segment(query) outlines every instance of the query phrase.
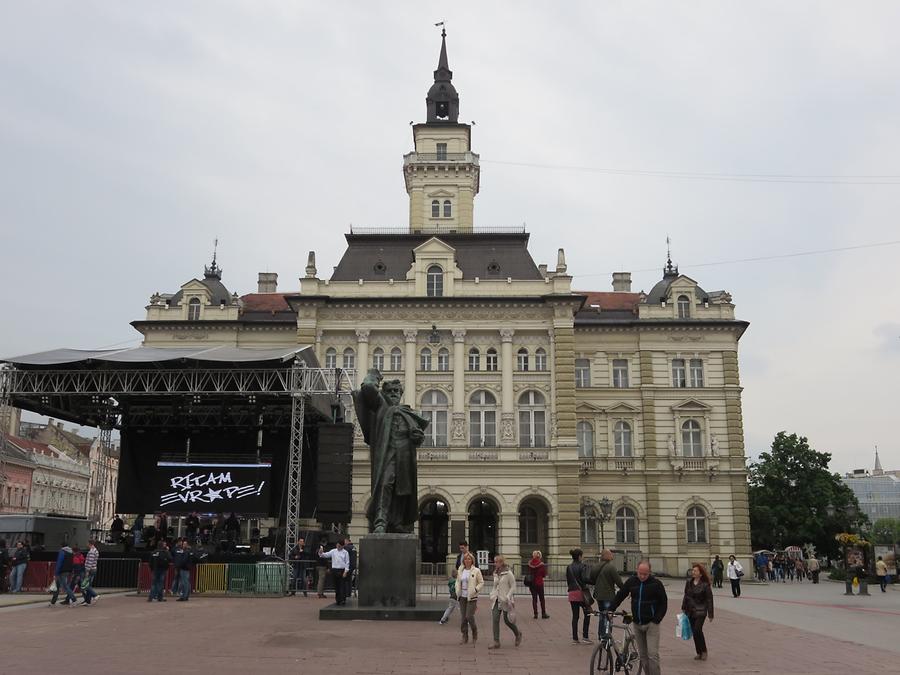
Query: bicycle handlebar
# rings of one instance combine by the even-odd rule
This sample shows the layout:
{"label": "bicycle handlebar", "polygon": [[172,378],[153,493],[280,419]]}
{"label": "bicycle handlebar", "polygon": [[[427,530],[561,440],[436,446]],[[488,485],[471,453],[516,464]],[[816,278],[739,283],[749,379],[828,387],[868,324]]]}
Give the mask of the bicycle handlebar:
{"label": "bicycle handlebar", "polygon": [[604,610],[591,610],[590,614],[597,616],[603,615],[614,616],[630,617],[631,615],[626,611],[622,610],[618,611]]}

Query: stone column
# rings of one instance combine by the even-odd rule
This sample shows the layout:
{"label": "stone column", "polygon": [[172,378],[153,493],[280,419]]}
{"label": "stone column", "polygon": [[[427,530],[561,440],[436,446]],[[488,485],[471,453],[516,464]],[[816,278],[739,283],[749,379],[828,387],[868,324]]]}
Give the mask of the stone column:
{"label": "stone column", "polygon": [[467,444],[465,418],[465,370],[466,364],[465,343],[466,329],[452,329],[452,334],[454,342],[453,371],[453,388],[451,438],[451,445],[465,446]]}
{"label": "stone column", "polygon": [[358,387],[370,366],[368,352],[370,329],[356,329],[357,343],[357,357],[356,368],[357,374],[355,383]]}
{"label": "stone column", "polygon": [[501,407],[500,446],[512,447],[516,445],[515,434],[515,411],[513,381],[513,365],[512,342],[514,335],[514,329],[503,328],[499,331],[501,339]]}
{"label": "stone column", "polygon": [[315,352],[318,362],[319,360],[320,367],[324,367],[324,352],[322,342],[324,335],[324,330],[317,330],[315,336]]}
{"label": "stone column", "polygon": [[404,329],[404,334],[406,342],[406,346],[404,370],[405,375],[404,386],[404,403],[412,407],[415,407],[416,392],[415,391],[416,384],[417,350],[417,329]]}

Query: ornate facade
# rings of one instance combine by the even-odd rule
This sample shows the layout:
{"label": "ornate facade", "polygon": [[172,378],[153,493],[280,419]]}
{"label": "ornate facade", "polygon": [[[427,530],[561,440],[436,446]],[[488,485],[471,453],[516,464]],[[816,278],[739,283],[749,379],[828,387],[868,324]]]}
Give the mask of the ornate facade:
{"label": "ornate facade", "polygon": [[[426,123],[413,125],[414,150],[404,156],[403,172],[409,199],[409,226],[396,231],[355,229],[346,236],[347,249],[330,278],[320,278],[312,251],[298,292],[277,293],[275,274],[260,274],[258,292],[238,298],[221,285],[221,269],[208,267],[203,280],[191,280],[175,295],[153,295],[145,321],[135,322],[149,346],[173,346],[195,341],[243,346],[314,345],[322,365],[356,369],[359,377],[371,366],[404,383],[406,401],[433,421],[419,454],[422,560],[440,561],[454,554],[456,539],[467,538],[475,549],[526,557],[539,548],[551,562],[565,562],[569,548],[580,545],[592,556],[605,545],[652,558],[656,570],[681,575],[692,560],[731,554],[750,555],[749,524],[737,349],[747,323],[736,320],[730,294],[705,291],[668,261],[659,283],[647,294],[631,292],[629,273],[616,273],[611,292],[575,292],[562,249],[557,252],[555,268],[533,262],[523,228],[480,230],[474,226],[474,200],[479,188],[479,156],[471,151],[471,127],[458,122],[459,104],[443,41],[438,68],[426,100]],[[352,535],[366,532],[369,474],[368,450],[358,434],[354,451]]]}

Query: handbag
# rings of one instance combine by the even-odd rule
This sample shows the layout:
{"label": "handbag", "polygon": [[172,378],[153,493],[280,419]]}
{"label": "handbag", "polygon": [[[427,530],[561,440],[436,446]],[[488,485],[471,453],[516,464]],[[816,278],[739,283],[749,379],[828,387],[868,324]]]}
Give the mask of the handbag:
{"label": "handbag", "polygon": [[686,613],[678,613],[676,616],[676,637],[685,640],[690,640],[692,637],[692,631],[689,618]]}
{"label": "handbag", "polygon": [[57,582],[55,577],[48,588],[48,591],[52,593],[56,593],[58,591]]}

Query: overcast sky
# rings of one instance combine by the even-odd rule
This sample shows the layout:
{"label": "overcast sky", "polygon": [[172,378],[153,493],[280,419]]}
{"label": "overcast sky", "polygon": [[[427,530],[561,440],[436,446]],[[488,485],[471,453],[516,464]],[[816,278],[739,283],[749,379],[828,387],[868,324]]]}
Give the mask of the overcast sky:
{"label": "overcast sky", "polygon": [[[439,10],[435,3],[81,2],[5,3],[0,26],[0,356],[60,347],[99,347],[139,343],[130,321],[143,318],[152,292],[172,292],[202,271],[217,236],[226,287],[241,294],[255,291],[257,271],[279,272],[279,290],[297,290],[310,248],[316,250],[320,277],[339,261],[349,224],[406,226],[409,214],[400,165],[412,142],[409,121],[422,121],[440,43],[436,21],[447,21],[449,62],[460,97],[460,121],[476,120],[472,144],[482,161],[481,193],[476,200],[476,226],[528,225],[534,259],[554,265],[557,247],[563,247],[578,290],[609,290],[612,270],[632,270],[636,289],[649,290],[661,276],[668,234],[676,264],[708,291],[727,289],[750,328],[740,341],[747,454],[758,455],[781,429],[807,435],[815,448],[832,452],[835,471],[871,465],[876,443],[886,468],[900,469],[897,417],[900,400],[900,225],[900,2],[460,2]],[[857,249],[745,262],[734,261],[865,245]]]}

